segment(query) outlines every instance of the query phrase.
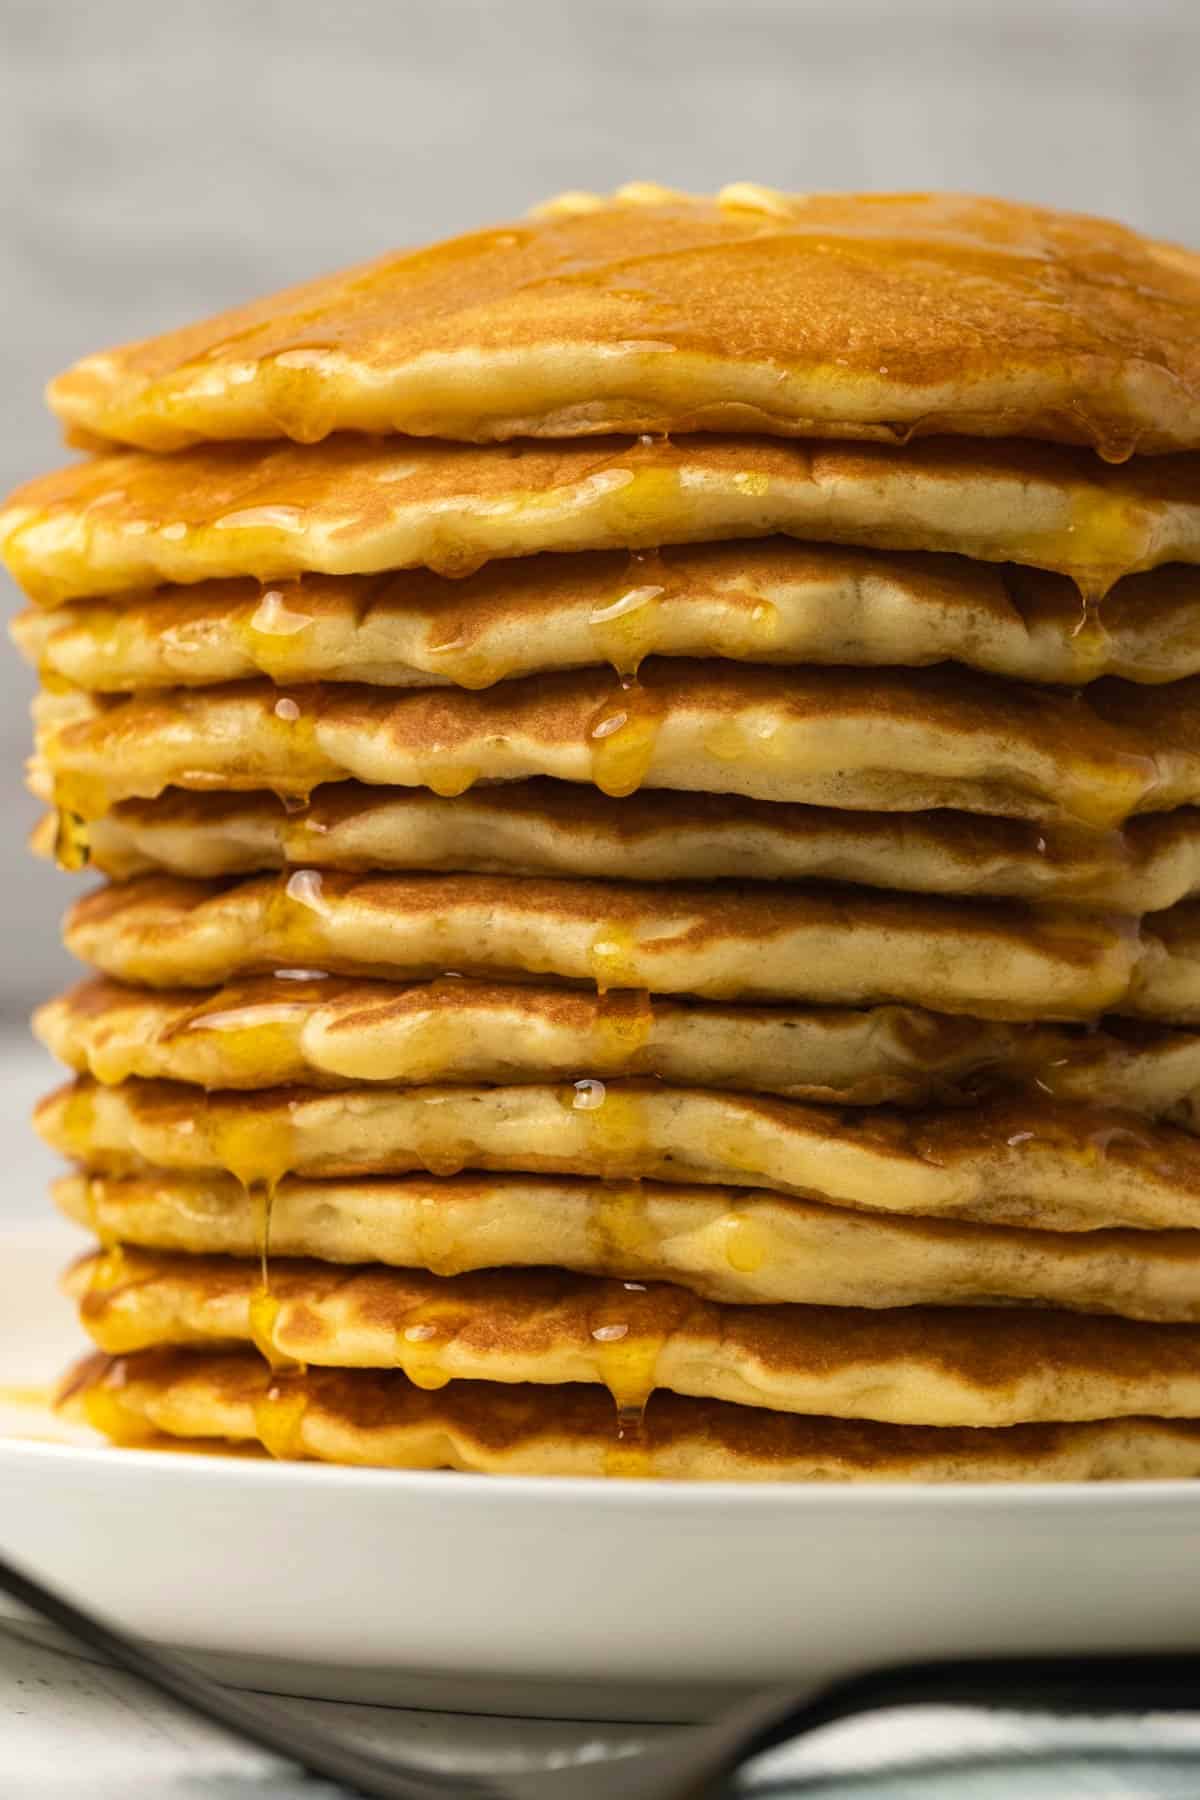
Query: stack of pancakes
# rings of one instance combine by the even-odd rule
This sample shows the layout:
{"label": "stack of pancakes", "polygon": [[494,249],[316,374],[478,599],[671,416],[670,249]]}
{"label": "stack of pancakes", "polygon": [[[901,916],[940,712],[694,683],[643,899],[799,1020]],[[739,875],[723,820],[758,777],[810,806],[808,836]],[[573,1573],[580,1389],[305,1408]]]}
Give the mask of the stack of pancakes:
{"label": "stack of pancakes", "polygon": [[78,1077],[40,1108],[41,1133],[77,1163],[56,1199],[101,1241],[67,1278],[99,1351],[69,1383],[70,1402],[115,1438],[214,1437],[333,1462],[748,1479],[1198,1476],[1200,1467],[1200,259],[1107,223],[997,202],[930,196],[799,197],[741,185],[704,202],[641,185],[608,198],[569,194],[521,224],[389,258],[156,340],[86,359],[50,389],[85,459],[16,493],[0,518],[4,558],[32,601],[15,634],[42,674],[34,786],[55,809],[39,842],[109,878],[68,913],[66,943],[99,974],[40,1011],[39,1034]]}

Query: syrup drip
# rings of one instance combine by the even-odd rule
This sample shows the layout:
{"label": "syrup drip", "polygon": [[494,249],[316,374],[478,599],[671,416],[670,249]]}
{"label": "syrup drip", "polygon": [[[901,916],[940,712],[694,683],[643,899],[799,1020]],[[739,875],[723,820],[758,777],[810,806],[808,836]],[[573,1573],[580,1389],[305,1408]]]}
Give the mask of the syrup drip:
{"label": "syrup drip", "polygon": [[110,804],[110,793],[102,777],[77,770],[59,770],[54,777],[53,803],[58,813],[61,830],[62,815],[67,814],[79,821],[80,827],[86,821],[102,817],[108,812]]}
{"label": "syrup drip", "polygon": [[272,887],[266,904],[264,925],[265,951],[281,967],[319,967],[328,953],[324,925],[327,912],[321,872],[310,867],[295,870]]}
{"label": "syrup drip", "polygon": [[81,816],[59,805],[55,810],[54,858],[59,867],[66,872],[79,872],[86,867],[90,859],[90,843],[86,822]]}
{"label": "syrup drip", "polygon": [[511,663],[480,649],[472,649],[467,625],[460,621],[440,637],[431,639],[425,646],[425,655],[438,664],[437,671],[458,686],[473,690],[485,689],[504,679],[511,671]]}
{"label": "syrup drip", "polygon": [[[634,1068],[639,1054],[650,1038],[654,1024],[653,1006],[649,993],[642,988],[608,996],[597,1005],[593,1034],[603,1068],[629,1072]],[[599,982],[599,971],[603,970],[607,978],[615,962],[623,960],[628,963],[628,947],[614,945],[611,957],[607,959],[603,950],[597,957],[598,943],[608,944],[609,939],[593,942],[590,952],[592,970]]]}
{"label": "syrup drip", "polygon": [[588,726],[592,782],[603,792],[613,797],[626,797],[640,788],[653,762],[664,711],[663,700],[657,692],[633,683],[598,708]]}
{"label": "syrup drip", "polygon": [[771,1239],[758,1222],[742,1211],[732,1211],[723,1220],[725,1235],[725,1255],[731,1269],[741,1274],[754,1274],[763,1267],[772,1251]]}
{"label": "syrup drip", "polygon": [[605,996],[612,988],[638,988],[641,984],[638,962],[638,948],[633,932],[623,925],[614,921],[602,926],[589,947],[589,965],[599,993]]}
{"label": "syrup drip", "polygon": [[443,1360],[447,1341],[454,1336],[455,1321],[446,1311],[445,1302],[434,1302],[412,1308],[396,1337],[396,1362],[412,1384],[426,1391],[436,1391],[447,1385],[451,1378]]}
{"label": "syrup drip", "polygon": [[271,1221],[277,1187],[294,1163],[294,1143],[289,1117],[267,1116],[253,1109],[229,1106],[208,1121],[208,1139],[215,1158],[241,1185],[251,1214],[253,1233],[261,1277],[249,1300],[249,1330],[256,1347],[274,1370],[291,1364],[295,1361],[277,1348],[275,1337],[281,1306],[270,1287],[269,1269]]}
{"label": "syrup drip", "polygon": [[263,593],[255,610],[241,625],[240,634],[247,654],[254,666],[280,682],[308,672],[311,659],[309,640],[304,635],[315,623],[313,616],[296,608],[280,589],[268,589]]}
{"label": "syrup drip", "polygon": [[86,1422],[95,1431],[118,1445],[133,1446],[144,1443],[155,1436],[153,1429],[106,1383],[89,1388],[82,1396],[82,1408]]}
{"label": "syrup drip", "polygon": [[304,1420],[308,1405],[308,1395],[302,1374],[276,1374],[256,1404],[254,1411],[256,1435],[272,1457],[281,1460],[293,1460],[301,1457]]}
{"label": "syrup drip", "polygon": [[[616,1405],[615,1440],[605,1455],[605,1474],[620,1478],[649,1477],[653,1471],[644,1431],[646,1406],[657,1384],[657,1367],[666,1341],[663,1333],[643,1331],[633,1323],[637,1308],[614,1299],[601,1304],[591,1329],[598,1377],[611,1392]],[[622,1283],[629,1296],[646,1291],[639,1282]]]}
{"label": "syrup drip", "polygon": [[481,772],[479,768],[466,765],[451,765],[430,762],[417,764],[416,777],[418,784],[428,788],[442,798],[455,798],[470,789],[479,778]]}
{"label": "syrup drip", "polygon": [[103,1223],[102,1210],[105,1198],[105,1183],[103,1177],[89,1176],[85,1178],[85,1200],[88,1226],[104,1251],[116,1250],[119,1239]]}
{"label": "syrup drip", "polygon": [[660,552],[631,552],[627,582],[613,599],[591,610],[588,621],[597,650],[622,677],[636,677],[641,662],[658,648],[660,603],[669,588],[669,574]]}

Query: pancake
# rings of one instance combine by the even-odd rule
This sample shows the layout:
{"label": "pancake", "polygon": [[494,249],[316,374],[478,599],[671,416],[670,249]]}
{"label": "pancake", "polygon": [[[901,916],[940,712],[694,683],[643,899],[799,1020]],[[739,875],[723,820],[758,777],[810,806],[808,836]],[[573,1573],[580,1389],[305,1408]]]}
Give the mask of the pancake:
{"label": "pancake", "polygon": [[455,1379],[607,1386],[621,1410],[640,1409],[656,1389],[786,1412],[875,1419],[883,1423],[990,1427],[1039,1422],[1071,1422],[1144,1414],[1185,1419],[1200,1412],[1200,1328],[1030,1309],[910,1308],[876,1311],[820,1306],[726,1306],[666,1284],[598,1280],[552,1270],[500,1270],[450,1277],[374,1267],[344,1269],[306,1260],[272,1262],[268,1305],[251,1308],[261,1280],[257,1261],[117,1250],[83,1258],[66,1279],[86,1330],[101,1349],[116,1355],[153,1347],[215,1347],[254,1340],[277,1359],[322,1367],[401,1369],[415,1385],[436,1389]]}
{"label": "pancake", "polygon": [[[879,814],[653,790],[614,799],[586,786],[531,779],[442,798],[424,789],[373,789],[357,783],[329,784],[315,789],[304,811],[289,811],[274,795],[204,793],[169,788],[155,800],[119,803],[105,818],[87,822],[86,837],[91,867],[118,880],[157,871],[198,878],[251,874],[295,865],[352,872],[417,871],[606,878],[614,872],[631,881],[710,880],[735,869],[743,880],[825,880],[935,894],[1062,902],[1133,914],[1164,909],[1200,890],[1200,808],[1140,816],[1112,833],[959,813]],[[48,814],[34,832],[33,847],[40,856],[56,854],[57,820]]]}
{"label": "pancake", "polygon": [[[675,1282],[709,1299],[737,1303],[798,1303],[871,1308],[1021,1302],[1163,1322],[1200,1322],[1200,1232],[1116,1230],[1064,1233],[864,1214],[759,1191],[495,1175],[338,1181],[283,1180],[272,1197],[269,1232],[272,1257],[306,1257],[333,1264],[382,1263],[450,1276],[489,1268],[550,1267],[601,1277]],[[119,1243],[162,1251],[254,1258],[262,1250],[262,1208],[231,1178],[151,1174],[121,1179],[66,1177],[54,1185],[58,1208],[111,1245]]]}
{"label": "pancake", "polygon": [[631,183],[610,196],[568,193],[518,223],[387,256],[156,338],[87,357],[50,385],[49,403],[74,428],[164,450],[201,438],[292,436],[309,442],[337,429],[489,439],[532,433],[554,437],[614,429],[656,431],[753,429],[805,435],[898,438],[917,431],[1042,436],[1093,445],[1110,457],[1200,444],[1200,258],[1100,218],[954,194],[787,194],[744,182],[699,199],[647,183]]}
{"label": "pancake", "polygon": [[1200,905],[1193,899],[1147,919],[1143,946],[1131,994],[1120,1009],[1136,1016],[1185,1024],[1200,1024]]}
{"label": "pancake", "polygon": [[168,788],[272,791],[297,798],[349,775],[368,785],[423,786],[452,797],[476,783],[547,775],[623,797],[643,786],[857,810],[914,811],[938,808],[1115,826],[1137,811],[1162,811],[1200,799],[1200,678],[1153,691],[1138,729],[1111,723],[1103,711],[1122,684],[1101,683],[1076,698],[957,670],[770,670],[726,663],[659,660],[645,666],[637,683],[625,687],[606,669],[527,678],[478,693],[453,688],[396,693],[360,684],[304,684],[284,693],[266,681],[120,697],[44,693],[37,702],[39,787],[84,818],[100,816],[119,800],[154,797]]}
{"label": "pancake", "polygon": [[1200,1110],[1200,1034],[1110,1022],[1105,1029],[1002,1024],[902,1008],[744,1007],[679,1002],[621,989],[603,996],[554,986],[490,984],[462,979],[406,984],[292,976],[255,978],[206,992],[145,990],[94,977],[38,1009],[33,1029],[50,1051],[70,1067],[110,1085],[133,1076],[239,1090],[295,1085],[337,1088],[362,1084],[572,1082],[584,1068],[591,1077],[648,1076],[676,1085],[765,1092],[796,1099],[857,1105],[973,1103],[986,1093],[1031,1087],[1054,1098],[1097,1103],[1155,1116]]}
{"label": "pancake", "polygon": [[668,544],[788,536],[883,549],[956,552],[979,561],[1028,564],[1068,575],[1094,600],[1127,575],[1171,562],[1200,563],[1200,456],[1193,454],[1107,466],[1087,451],[1047,445],[935,439],[896,448],[712,437],[517,444],[507,449],[342,436],[316,447],[221,445],[160,457],[137,451],[101,455],[42,477],[14,492],[0,512],[0,555],[24,590],[42,606],[173,583],[251,576],[269,582],[307,572],[346,575],[421,567],[465,577],[490,560],[550,551],[645,550]]}
{"label": "pancake", "polygon": [[776,884],[646,884],[527,880],[482,876],[358,876],[305,869],[228,886],[153,875],[88,894],[67,913],[63,937],[72,954],[116,979],[158,987],[203,987],[282,968],[408,980],[447,972],[510,979],[554,977],[601,988],[635,988],[707,998],[859,1005],[889,1000],[987,1018],[1091,1018],[1115,1008],[1129,994],[1141,948],[1133,921],[1007,903],[896,896],[856,889]]}
{"label": "pancake", "polygon": [[272,1375],[258,1355],[235,1351],[217,1355],[168,1349],[114,1359],[96,1354],[79,1364],[65,1386],[61,1408],[121,1442],[221,1439],[228,1444],[260,1443],[280,1457],[409,1469],[450,1468],[489,1474],[581,1476],[648,1476],[681,1480],[798,1481],[939,1481],[1188,1478],[1200,1474],[1200,1424],[1144,1417],[1079,1424],[948,1430],[807,1417],[658,1393],[648,1403],[636,1449],[614,1442],[611,1400],[597,1387],[576,1384],[559,1388],[456,1382],[435,1393],[418,1388],[396,1372],[315,1369]]}
{"label": "pancake", "polygon": [[559,1085],[376,1087],[329,1091],[288,1088],[242,1093],[131,1079],[110,1088],[82,1079],[42,1100],[34,1124],[48,1145],[101,1174],[140,1173],[147,1167],[205,1174],[228,1171],[256,1188],[291,1174],[317,1179],[417,1172],[454,1176],[464,1170],[579,1175],[610,1179],[755,1186],[861,1210],[1071,1231],[1127,1226],[1145,1229],[1191,1229],[1200,1225],[1200,1143],[1187,1132],[1128,1113],[1023,1095],[970,1107],[919,1111],[822,1107],[765,1097],[586,1078]]}
{"label": "pancake", "polygon": [[974,564],[963,557],[873,552],[773,539],[670,549],[630,558],[623,552],[537,557],[493,564],[458,582],[416,570],[381,576],[316,576],[282,581],[266,590],[254,580],[228,580],[22,613],[11,627],[18,646],[46,677],[105,692],[218,684],[262,674],[284,683],[332,679],[402,687],[449,683],[475,689],[502,679],[602,663],[632,674],[647,656],[722,658],[751,663],[915,667],[950,660],[986,672],[1023,680],[1078,685],[1106,674],[1141,682],[1165,682],[1200,672],[1200,575],[1180,563],[1126,578],[1084,615],[1076,587],[1063,577],[1009,565]]}
{"label": "pancake", "polygon": [[[1069,1062],[1084,1050],[1089,1074],[1096,1069],[1098,1038],[935,1015],[916,1009],[758,1008],[679,1002],[620,989],[603,995],[548,985],[500,985],[462,979],[410,984],[266,976],[201,993],[191,990],[152,991],[95,977],[37,1009],[34,1031],[59,1060],[108,1084],[134,1076],[192,1082],[208,1088],[258,1088],[298,1084],[336,1088],[361,1083],[572,1081],[583,1067],[596,1076],[640,1075],[674,1082],[863,1104],[969,1096],[1053,1060],[1060,1088]],[[1200,1039],[1189,1057],[1174,1056],[1173,1098],[1190,1090],[1178,1084],[1187,1073],[1200,1091]],[[1142,1057],[1109,1039],[1121,1072],[1136,1060],[1156,1069],[1161,1059],[1148,1049]],[[1121,1095],[1140,1078],[1131,1068]]]}

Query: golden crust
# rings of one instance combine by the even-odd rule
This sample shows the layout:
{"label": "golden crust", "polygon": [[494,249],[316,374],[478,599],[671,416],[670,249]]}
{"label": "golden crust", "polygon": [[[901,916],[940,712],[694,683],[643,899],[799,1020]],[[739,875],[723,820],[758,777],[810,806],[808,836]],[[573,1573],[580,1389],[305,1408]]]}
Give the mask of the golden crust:
{"label": "golden crust", "polygon": [[228,1091],[130,1079],[108,1088],[84,1078],[42,1100],[34,1119],[45,1142],[97,1173],[137,1173],[148,1167],[191,1173],[231,1172],[256,1188],[290,1174],[319,1179],[425,1171],[450,1176],[465,1170],[584,1175],[604,1179],[750,1185],[858,1209],[1071,1231],[1116,1226],[1164,1229],[1200,1226],[1200,1142],[1188,1132],[1126,1112],[1026,1095],[931,1111],[821,1107],[775,1098],[584,1077],[573,1083],[494,1087],[444,1086]]}
{"label": "golden crust", "polygon": [[[710,1300],[744,1304],[781,1303],[878,1308],[1020,1302],[1162,1322],[1200,1323],[1200,1231],[1107,1230],[1066,1233],[856,1212],[755,1190],[644,1183],[621,1184],[571,1177],[475,1174],[316,1181],[287,1177],[272,1193],[269,1230],[272,1257],[313,1258],[328,1264],[379,1263],[451,1276],[489,1268],[553,1267],[585,1275],[677,1284]],[[118,1243],[156,1251],[252,1258],[262,1249],[262,1209],[244,1187],[229,1177],[154,1172],[123,1178],[69,1176],[54,1184],[58,1208],[111,1246]]]}
{"label": "golden crust", "polygon": [[210,991],[146,990],[95,977],[38,1008],[33,1029],[66,1066],[109,1084],[134,1077],[194,1083],[204,1088],[251,1089],[295,1085],[336,1088],[365,1084],[572,1082],[584,1068],[592,1078],[651,1077],[672,1085],[771,1093],[794,1099],[851,1105],[971,1103],[990,1093],[1033,1087],[1042,1095],[1188,1121],[1200,1104],[1200,1033],[1108,1022],[1105,1028],[996,1023],[905,1008],[757,1007],[676,1001],[624,989],[603,995],[549,984],[502,985],[458,978],[408,984],[294,976],[251,978]]}
{"label": "golden crust", "polygon": [[[648,789],[616,799],[588,786],[536,779],[477,788],[453,798],[423,789],[371,788],[351,781],[315,789],[305,810],[292,812],[270,793],[225,794],[169,789],[155,800],[122,802],[86,827],[91,867],[118,880],[157,871],[201,879],[299,867],[361,872],[414,871],[605,878],[618,869],[625,881],[717,880],[734,868],[743,880],[824,880],[913,892],[1063,902],[1130,914],[1165,909],[1200,889],[1200,807],[1141,816],[1110,832],[952,812],[884,814]],[[48,815],[36,829],[32,847],[46,858],[55,854],[55,821]]]}
{"label": "golden crust", "polygon": [[917,667],[948,660],[1011,678],[1076,686],[1107,674],[1152,684],[1200,673],[1200,575],[1177,563],[1127,578],[1084,614],[1076,587],[1062,576],[957,557],[875,552],[771,538],[741,543],[674,547],[632,556],[619,552],[535,557],[492,564],[458,582],[417,570],[378,576],[307,576],[263,586],[249,579],[218,581],[22,613],[11,627],[19,647],[48,676],[104,692],[218,684],[264,674],[284,684],[326,679],[409,687],[448,683],[478,689],[503,679],[607,662],[629,674],[648,656],[714,657],[761,664]]}
{"label": "golden crust", "polygon": [[183,1439],[265,1444],[276,1456],[409,1469],[449,1468],[489,1473],[758,1481],[767,1480],[943,1481],[1186,1478],[1200,1474],[1200,1424],[1137,1417],[1086,1424],[1030,1425],[988,1430],[892,1426],[866,1421],[805,1417],[658,1392],[648,1404],[636,1449],[615,1440],[612,1403],[599,1387],[575,1384],[558,1388],[457,1382],[438,1392],[422,1391],[397,1372],[317,1369],[273,1376],[256,1354],[157,1350],[115,1359],[96,1354],[80,1363],[64,1384],[63,1408],[125,1442],[154,1441],[154,1434]]}
{"label": "golden crust", "polygon": [[715,999],[858,1005],[892,1001],[989,1018],[1090,1018],[1122,1006],[1131,991],[1141,950],[1134,923],[1056,909],[787,884],[648,884],[525,880],[480,876],[358,876],[307,870],[227,886],[152,875],[90,893],[69,910],[63,932],[69,950],[107,975],[156,987],[205,986],[281,968],[405,980],[455,972],[505,980],[550,977],[607,988],[635,988]]}
{"label": "golden crust", "polygon": [[344,575],[423,567],[448,575],[467,576],[490,560],[547,551],[640,550],[667,544],[788,536],[893,550],[956,552],[981,561],[1022,563],[1067,574],[1095,599],[1126,575],[1170,562],[1200,563],[1200,455],[1140,459],[1114,469],[1087,452],[1046,445],[933,439],[902,448],[726,437],[515,444],[508,449],[342,436],[310,448],[219,445],[163,457],[135,451],[98,456],[41,477],[13,493],[0,513],[0,552],[14,578],[42,605],[172,583],[251,576],[270,582],[307,572]]}
{"label": "golden crust", "polygon": [[144,342],[90,356],[50,384],[50,403],[74,428],[164,450],[205,438],[293,436],[309,442],[336,428],[485,439],[532,433],[559,437],[599,431],[759,430],[821,436],[900,438],[915,431],[1037,436],[1095,445],[1111,457],[1200,444],[1200,258],[1099,218],[954,193],[788,195],[742,182],[703,199],[636,182],[609,197],[566,195],[523,222],[384,257]]}
{"label": "golden crust", "polygon": [[269,1311],[251,1306],[262,1277],[254,1260],[118,1250],[83,1259],[67,1277],[85,1327],[101,1349],[117,1354],[161,1346],[215,1348],[253,1338],[283,1360],[342,1368],[399,1368],[418,1385],[436,1389],[455,1379],[558,1385],[577,1382],[607,1386],[621,1408],[641,1408],[656,1389],[784,1412],[870,1419],[897,1424],[992,1427],[1034,1422],[1066,1422],[1144,1414],[1186,1419],[1200,1413],[1200,1327],[1016,1308],[900,1308],[877,1311],[823,1306],[722,1306],[671,1285],[594,1279],[553,1270],[500,1270],[449,1277],[379,1267],[346,1268],[282,1259],[271,1263]]}
{"label": "golden crust", "polygon": [[1128,684],[1103,681],[1078,698],[959,670],[772,669],[664,658],[645,665],[635,685],[624,685],[608,670],[587,670],[527,678],[480,692],[439,688],[400,693],[362,684],[301,684],[285,693],[266,681],[120,697],[44,692],[37,702],[37,787],[86,819],[125,799],[155,797],[166,789],[260,790],[305,798],[319,785],[352,777],[367,785],[422,786],[454,796],[476,783],[550,776],[623,797],[643,786],[848,809],[912,812],[933,808],[1074,821],[1107,829],[1142,811],[1161,811],[1200,800],[1200,678],[1135,693],[1137,710],[1127,706]]}
{"label": "golden crust", "polygon": [[[205,992],[146,990],[95,977],[38,1008],[34,1031],[59,1060],[108,1084],[133,1076],[193,1082],[205,1088],[257,1088],[296,1084],[334,1088],[363,1083],[572,1081],[582,1067],[599,1077],[638,1075],[672,1082],[858,1104],[968,1097],[1053,1062],[1059,1089],[1082,1056],[1085,1083],[1103,1084],[1097,1035],[1003,1026],[909,1009],[759,1008],[676,1002],[628,989],[599,994],[555,985],[504,985],[461,979],[402,984],[325,977],[318,980],[266,976]],[[1138,1056],[1109,1039],[1126,1086],[1155,1097],[1150,1071],[1161,1059],[1149,1048]],[[1200,1087],[1200,1046],[1190,1059],[1176,1054],[1171,1099],[1184,1094],[1185,1069]]]}

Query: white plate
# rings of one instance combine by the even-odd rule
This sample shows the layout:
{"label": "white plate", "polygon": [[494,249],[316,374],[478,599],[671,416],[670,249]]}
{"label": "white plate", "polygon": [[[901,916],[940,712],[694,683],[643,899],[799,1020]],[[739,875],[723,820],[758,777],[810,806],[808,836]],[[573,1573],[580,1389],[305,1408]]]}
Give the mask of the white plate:
{"label": "white plate", "polygon": [[[30,1567],[148,1637],[209,1656],[224,1675],[287,1691],[403,1704],[590,1717],[687,1717],[721,1702],[738,1685],[808,1681],[886,1658],[1028,1650],[1194,1647],[1200,1640],[1200,1485],[1150,1484],[937,1487],[755,1486],[514,1479],[362,1471],[13,1439],[0,1442],[0,1546]],[[75,1324],[53,1283],[75,1240],[56,1232],[0,1240],[0,1384],[46,1380],[79,1348]],[[8,1421],[18,1431],[36,1428],[32,1412],[15,1409]]]}

